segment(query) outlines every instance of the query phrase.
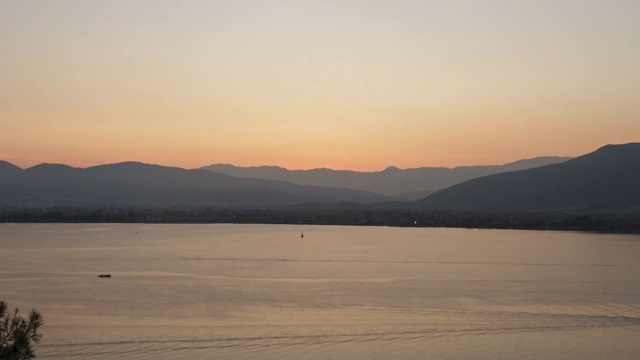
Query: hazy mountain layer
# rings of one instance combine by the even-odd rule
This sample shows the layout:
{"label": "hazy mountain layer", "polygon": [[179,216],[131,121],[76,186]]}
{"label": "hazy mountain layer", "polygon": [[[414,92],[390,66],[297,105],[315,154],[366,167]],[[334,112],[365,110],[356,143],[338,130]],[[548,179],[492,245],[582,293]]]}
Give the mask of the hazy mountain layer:
{"label": "hazy mountain layer", "polygon": [[429,194],[441,189],[478,177],[498,173],[525,169],[563,162],[571,158],[563,157],[538,157],[538,158],[523,160],[503,165],[475,166],[468,166],[452,168],[442,168],[426,167],[402,170],[392,166],[380,172],[360,172],[344,170],[319,169],[305,170],[290,170],[275,166],[241,167],[225,164],[218,164],[202,167],[204,169],[236,177],[284,181],[304,185],[336,187],[369,191],[381,194],[399,196],[412,201],[420,199]]}

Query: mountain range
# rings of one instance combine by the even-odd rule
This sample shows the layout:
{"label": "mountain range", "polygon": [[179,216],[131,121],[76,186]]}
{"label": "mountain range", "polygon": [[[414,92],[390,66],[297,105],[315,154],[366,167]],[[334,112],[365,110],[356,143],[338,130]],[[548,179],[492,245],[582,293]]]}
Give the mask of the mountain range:
{"label": "mountain range", "polygon": [[0,165],[0,205],[9,206],[42,206],[61,205],[76,206],[80,205],[93,206],[97,205],[158,207],[203,206],[219,207],[230,206],[278,206],[309,202],[345,202],[370,203],[392,200],[386,196],[363,191],[323,187],[314,187],[298,185],[284,182],[255,179],[243,179],[200,169],[191,170],[132,162],[128,162],[84,168],[76,168],[59,164],[41,164],[24,170],[3,161]]}
{"label": "mountain range", "polygon": [[[128,162],[83,168],[76,168],[60,164],[41,164],[24,170],[5,161],[0,161],[0,206],[59,206],[218,207],[275,207],[305,204],[312,207],[343,206],[382,208],[407,208],[433,210],[496,211],[581,211],[640,210],[640,142],[621,145],[607,145],[589,154],[571,159],[550,157],[531,159],[500,166],[406,169],[388,168],[380,172],[364,173],[323,169],[295,171],[274,167],[240,168],[229,165],[217,165],[192,170],[133,162]],[[446,187],[414,202],[398,200],[412,192],[426,192],[439,186]],[[474,174],[481,174],[474,178],[466,179]],[[293,181],[281,181],[283,177]],[[375,189],[380,193],[365,190]]]}

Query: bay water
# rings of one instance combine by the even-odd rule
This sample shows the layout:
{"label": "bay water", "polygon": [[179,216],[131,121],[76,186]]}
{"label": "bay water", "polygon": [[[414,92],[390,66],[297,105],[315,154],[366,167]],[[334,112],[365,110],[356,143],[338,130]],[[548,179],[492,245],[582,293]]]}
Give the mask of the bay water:
{"label": "bay water", "polygon": [[26,312],[34,307],[44,315],[43,340],[36,347],[37,359],[468,359],[640,359],[640,236],[561,232],[416,228],[270,225],[80,224],[0,224],[0,299]]}

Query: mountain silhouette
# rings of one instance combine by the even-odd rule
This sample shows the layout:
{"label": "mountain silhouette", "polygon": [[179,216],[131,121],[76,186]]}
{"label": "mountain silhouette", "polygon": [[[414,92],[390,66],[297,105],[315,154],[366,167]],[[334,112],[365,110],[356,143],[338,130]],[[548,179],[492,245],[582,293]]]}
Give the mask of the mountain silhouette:
{"label": "mountain silhouette", "polygon": [[560,210],[573,211],[640,210],[640,142],[621,145],[607,145],[589,154],[561,163],[530,169],[492,175],[474,179],[437,192],[417,202],[418,207],[428,209],[484,211],[488,210],[505,211],[555,211]]}
{"label": "mountain silhouette", "polygon": [[60,164],[41,164],[25,170],[5,164],[0,166],[0,204],[8,206],[95,205],[131,206],[278,206],[309,202],[332,202],[351,201],[361,203],[388,201],[389,197],[368,192],[334,188],[304,186],[278,181],[271,181],[255,179],[243,179],[200,169],[192,170],[133,162],[116,163],[80,169]]}
{"label": "mountain silhouette", "polygon": [[336,187],[368,191],[386,195],[395,196],[399,200],[415,201],[431,193],[477,177],[509,171],[519,170],[567,161],[568,157],[538,157],[538,158],[522,160],[504,165],[466,166],[451,168],[425,167],[402,170],[396,167],[389,167],[382,171],[374,172],[359,172],[347,170],[333,170],[325,168],[306,170],[290,170],[275,166],[239,167],[227,164],[216,164],[203,167],[204,169],[236,177],[283,181],[303,185]]}

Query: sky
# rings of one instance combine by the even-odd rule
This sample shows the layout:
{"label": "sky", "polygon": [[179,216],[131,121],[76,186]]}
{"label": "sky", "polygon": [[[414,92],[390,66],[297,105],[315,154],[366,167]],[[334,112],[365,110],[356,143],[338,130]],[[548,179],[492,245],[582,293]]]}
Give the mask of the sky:
{"label": "sky", "polygon": [[243,166],[276,165],[292,169],[326,168],[377,171],[393,165],[402,168],[498,164],[539,156],[580,156],[607,144],[640,142],[640,0],[421,0],[329,0],[129,1],[81,0],[31,1],[0,0],[0,158],[24,168],[45,162],[83,167],[132,160],[190,169],[222,162]]}

